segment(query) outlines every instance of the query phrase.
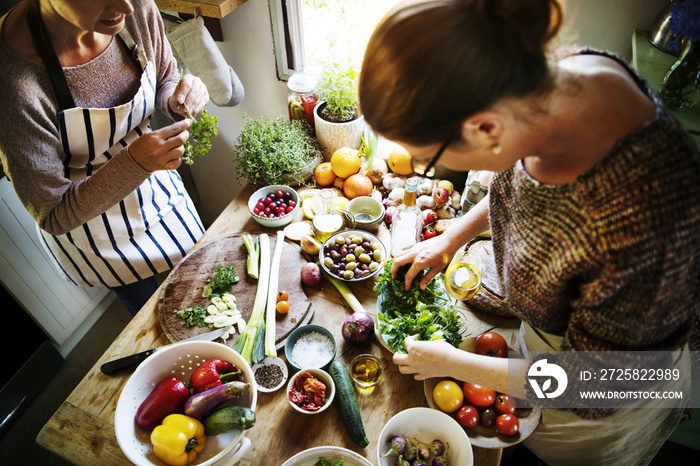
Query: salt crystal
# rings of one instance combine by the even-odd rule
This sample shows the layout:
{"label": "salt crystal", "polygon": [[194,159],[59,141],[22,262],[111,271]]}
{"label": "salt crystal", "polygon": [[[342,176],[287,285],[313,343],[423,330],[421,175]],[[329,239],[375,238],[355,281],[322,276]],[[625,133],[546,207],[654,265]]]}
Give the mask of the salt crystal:
{"label": "salt crystal", "polygon": [[298,338],[292,350],[292,359],[296,365],[303,369],[310,368],[318,368],[322,367],[329,362],[333,354],[333,346],[331,340],[326,336],[318,332],[312,331]]}

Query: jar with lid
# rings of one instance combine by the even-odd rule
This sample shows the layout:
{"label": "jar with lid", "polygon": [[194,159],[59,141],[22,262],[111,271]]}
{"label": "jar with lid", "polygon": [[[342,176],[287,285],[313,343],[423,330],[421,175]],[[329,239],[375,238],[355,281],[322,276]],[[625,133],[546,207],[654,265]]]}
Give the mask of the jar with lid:
{"label": "jar with lid", "polygon": [[306,120],[314,130],[314,116],[313,112],[317,103],[316,88],[318,77],[314,74],[306,72],[296,72],[288,79],[288,106],[289,116],[291,120]]}

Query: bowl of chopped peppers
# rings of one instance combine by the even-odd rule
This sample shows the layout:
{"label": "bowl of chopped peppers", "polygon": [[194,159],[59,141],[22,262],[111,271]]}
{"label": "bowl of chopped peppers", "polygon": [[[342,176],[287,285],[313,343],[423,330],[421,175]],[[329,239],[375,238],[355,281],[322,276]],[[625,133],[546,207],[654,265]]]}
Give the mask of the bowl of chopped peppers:
{"label": "bowl of chopped peppers", "polygon": [[321,412],[331,405],[335,395],[335,385],[330,375],[326,372],[320,369],[305,369],[298,372],[291,377],[287,386],[287,394],[288,400],[293,409],[305,414],[316,414]]}
{"label": "bowl of chopped peppers", "polygon": [[194,341],[179,343],[159,350],[139,365],[125,385],[119,398],[115,414],[115,431],[120,448],[134,465],[196,465],[235,464],[251,446],[250,440],[245,437],[245,431],[254,426],[257,397],[257,386],[252,369],[243,357],[231,348],[216,342]]}

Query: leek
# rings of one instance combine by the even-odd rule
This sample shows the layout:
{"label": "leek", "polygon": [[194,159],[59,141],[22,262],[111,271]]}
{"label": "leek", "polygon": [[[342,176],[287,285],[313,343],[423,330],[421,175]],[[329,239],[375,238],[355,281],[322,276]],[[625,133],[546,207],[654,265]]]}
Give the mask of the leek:
{"label": "leek", "polygon": [[354,312],[367,312],[359,301],[347,285],[346,283],[334,277],[329,274],[321,267],[322,275],[325,279],[331,282],[347,303]]}
{"label": "leek", "polygon": [[276,244],[271,265],[267,299],[265,345],[265,355],[276,358],[277,354],[275,345],[276,341],[276,335],[275,331],[276,325],[276,297],[279,280],[279,269],[285,237],[284,231],[278,230],[276,238]]}
{"label": "leek", "polygon": [[[246,327],[243,333],[239,337],[234,344],[234,349],[240,348],[239,354],[250,364],[254,362],[259,362],[257,354],[253,362],[254,350],[259,339],[264,337],[264,327],[260,324],[264,324],[264,314],[266,306],[267,295],[270,272],[270,247],[268,235],[263,233],[258,236],[260,261],[259,270],[259,279],[258,286],[252,312]],[[242,338],[244,340],[239,343]]]}
{"label": "leek", "polygon": [[246,270],[249,276],[255,279],[259,278],[260,246],[259,237],[254,240],[251,235],[246,233],[241,236],[247,250]]}

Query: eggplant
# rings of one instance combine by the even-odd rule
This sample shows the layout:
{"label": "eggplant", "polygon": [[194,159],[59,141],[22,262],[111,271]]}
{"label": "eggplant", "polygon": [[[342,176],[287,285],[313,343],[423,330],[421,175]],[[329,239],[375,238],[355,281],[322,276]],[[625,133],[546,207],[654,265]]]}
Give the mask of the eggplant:
{"label": "eggplant", "polygon": [[244,393],[250,386],[250,384],[238,381],[232,381],[190,396],[184,406],[185,415],[199,419],[211,413],[224,402],[237,397]]}
{"label": "eggplant", "polygon": [[407,447],[408,443],[406,439],[400,436],[391,436],[387,441],[387,445],[391,448],[384,454],[380,456],[383,458],[387,457],[393,454],[399,455],[403,454]]}
{"label": "eggplant", "polygon": [[[447,443],[444,447],[444,451],[439,455],[432,460],[431,466],[449,466],[449,463],[447,459],[447,455],[449,448],[449,443]],[[439,443],[442,444],[442,442]]]}
{"label": "eggplant", "polygon": [[427,445],[422,443],[416,443],[416,449],[418,458],[424,460],[428,460],[430,457],[430,451]]}
{"label": "eggplant", "polygon": [[402,455],[403,458],[408,461],[411,462],[415,461],[417,458],[417,449],[415,443],[408,441],[405,449]]}
{"label": "eggplant", "polygon": [[[429,445],[417,439],[414,439],[418,444],[426,447],[433,456],[441,456],[445,450],[445,446],[443,442],[439,439],[434,439]],[[422,458],[427,459],[426,456]]]}

